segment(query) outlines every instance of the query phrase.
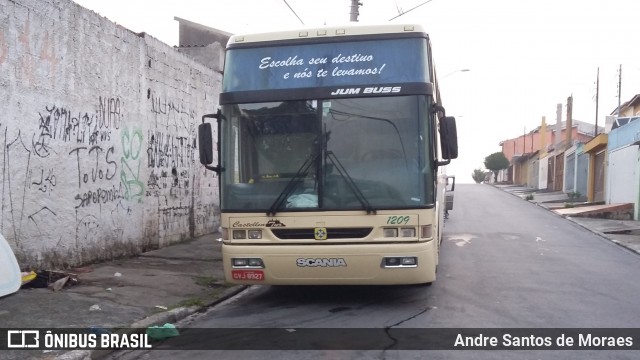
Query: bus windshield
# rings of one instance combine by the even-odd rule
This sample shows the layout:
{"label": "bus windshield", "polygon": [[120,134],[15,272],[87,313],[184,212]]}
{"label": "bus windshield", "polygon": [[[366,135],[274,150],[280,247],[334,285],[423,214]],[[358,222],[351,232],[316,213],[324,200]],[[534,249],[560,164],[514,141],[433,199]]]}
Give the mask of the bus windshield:
{"label": "bus windshield", "polygon": [[427,206],[433,203],[433,181],[432,167],[426,159],[430,159],[432,150],[427,120],[430,103],[427,95],[412,95],[320,100],[307,100],[223,105],[222,110],[226,120],[222,122],[222,160],[225,171],[221,173],[221,189],[222,209],[227,211],[260,212],[264,211],[341,210],[410,208]]}

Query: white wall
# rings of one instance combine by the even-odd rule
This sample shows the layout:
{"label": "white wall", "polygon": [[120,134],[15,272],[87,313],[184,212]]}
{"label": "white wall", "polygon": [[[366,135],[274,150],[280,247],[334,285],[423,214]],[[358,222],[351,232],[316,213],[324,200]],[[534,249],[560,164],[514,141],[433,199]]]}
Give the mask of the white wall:
{"label": "white wall", "polygon": [[12,246],[22,268],[60,267],[80,264],[139,252],[214,231],[219,223],[217,179],[199,164],[196,143],[197,125],[201,116],[216,109],[221,75],[147,35],[141,37],[68,0],[0,0],[0,95],[5,105],[0,113],[0,155],[3,159],[1,197],[0,230]]}
{"label": "white wall", "polygon": [[639,181],[638,171],[639,153],[638,146],[633,145],[612,150],[609,153],[606,181],[606,185],[607,203],[633,203],[637,206],[639,191],[638,187]]}
{"label": "white wall", "polygon": [[548,157],[544,157],[546,158],[541,158],[539,161],[538,184],[538,189],[546,189],[548,185],[548,170],[549,172],[548,165]]}

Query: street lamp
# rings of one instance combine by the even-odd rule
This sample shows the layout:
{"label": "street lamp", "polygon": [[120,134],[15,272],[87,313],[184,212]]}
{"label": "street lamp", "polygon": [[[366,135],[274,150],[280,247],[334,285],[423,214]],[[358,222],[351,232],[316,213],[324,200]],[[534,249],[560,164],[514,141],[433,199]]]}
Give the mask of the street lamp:
{"label": "street lamp", "polygon": [[466,69],[461,69],[455,70],[442,77],[440,80],[441,80],[458,72],[467,72],[471,70],[469,69],[464,68]]}

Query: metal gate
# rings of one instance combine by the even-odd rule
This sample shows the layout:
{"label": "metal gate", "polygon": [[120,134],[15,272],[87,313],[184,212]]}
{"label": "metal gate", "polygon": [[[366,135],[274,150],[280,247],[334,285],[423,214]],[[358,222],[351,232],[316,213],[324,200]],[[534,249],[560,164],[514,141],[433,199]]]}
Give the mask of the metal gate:
{"label": "metal gate", "polygon": [[566,167],[565,171],[566,175],[565,180],[566,185],[565,190],[567,192],[574,192],[575,186],[574,188],[576,169],[576,156],[575,152],[574,152],[566,156]]}

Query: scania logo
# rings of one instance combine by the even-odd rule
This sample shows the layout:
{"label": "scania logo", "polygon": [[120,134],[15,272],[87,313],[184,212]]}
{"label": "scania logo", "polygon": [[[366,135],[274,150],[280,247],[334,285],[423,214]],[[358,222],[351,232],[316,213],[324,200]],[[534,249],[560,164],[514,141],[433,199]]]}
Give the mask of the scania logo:
{"label": "scania logo", "polygon": [[295,261],[298,267],[336,267],[347,266],[346,261],[342,258],[299,258]]}

